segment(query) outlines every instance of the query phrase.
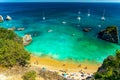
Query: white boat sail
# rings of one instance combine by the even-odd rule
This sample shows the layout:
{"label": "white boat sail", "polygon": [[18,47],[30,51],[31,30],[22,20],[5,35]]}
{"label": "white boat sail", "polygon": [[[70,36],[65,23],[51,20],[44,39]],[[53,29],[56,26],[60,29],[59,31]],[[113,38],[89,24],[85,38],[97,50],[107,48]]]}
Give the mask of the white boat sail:
{"label": "white boat sail", "polygon": [[77,20],[81,21],[79,20],[81,20],[80,13],[82,12],[78,11],[78,15]]}
{"label": "white boat sail", "polygon": [[46,16],[45,18],[44,14],[43,12],[43,18],[41,19],[46,20]]}
{"label": "white boat sail", "polygon": [[103,16],[102,15],[101,20],[105,21],[106,20],[104,16],[105,15],[105,11],[104,9]]}
{"label": "white boat sail", "polygon": [[88,8],[88,14],[87,15],[88,17],[91,16],[90,11]]}

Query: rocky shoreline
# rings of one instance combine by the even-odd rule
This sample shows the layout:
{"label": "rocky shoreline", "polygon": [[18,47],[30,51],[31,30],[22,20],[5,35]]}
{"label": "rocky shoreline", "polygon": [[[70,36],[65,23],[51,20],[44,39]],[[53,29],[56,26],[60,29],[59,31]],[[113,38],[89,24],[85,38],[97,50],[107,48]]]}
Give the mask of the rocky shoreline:
{"label": "rocky shoreline", "polygon": [[[12,17],[8,15],[7,14],[6,19],[7,21],[12,20]],[[4,22],[4,19],[2,15],[0,15],[0,22]]]}

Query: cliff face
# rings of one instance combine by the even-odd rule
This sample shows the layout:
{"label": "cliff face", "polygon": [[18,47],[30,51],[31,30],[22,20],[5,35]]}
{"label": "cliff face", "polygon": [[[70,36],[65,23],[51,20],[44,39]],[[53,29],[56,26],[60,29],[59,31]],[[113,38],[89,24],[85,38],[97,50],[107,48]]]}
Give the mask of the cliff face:
{"label": "cliff face", "polygon": [[118,45],[119,39],[118,28],[115,26],[111,26],[109,27],[108,27],[104,30],[100,31],[98,34],[98,38],[108,41],[113,43],[117,43]]}

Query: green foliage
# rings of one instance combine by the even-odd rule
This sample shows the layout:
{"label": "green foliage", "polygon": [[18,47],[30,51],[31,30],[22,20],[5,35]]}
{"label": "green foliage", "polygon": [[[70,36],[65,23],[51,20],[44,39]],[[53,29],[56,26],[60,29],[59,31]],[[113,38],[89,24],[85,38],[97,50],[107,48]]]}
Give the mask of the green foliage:
{"label": "green foliage", "polygon": [[35,80],[36,76],[36,72],[34,71],[31,71],[27,72],[22,76],[23,80]]}
{"label": "green foliage", "polygon": [[116,54],[116,58],[120,63],[120,50],[117,50]]}
{"label": "green foliage", "polygon": [[117,50],[116,52],[116,56],[109,56],[104,60],[102,65],[95,74],[94,76],[96,80],[120,80],[120,50]]}
{"label": "green foliage", "polygon": [[117,26],[113,26],[115,25],[111,26],[110,26],[106,28],[106,31],[109,33],[114,30],[114,31],[117,30]]}
{"label": "green foliage", "polygon": [[16,42],[22,43],[22,38],[18,37],[17,34],[16,34],[11,30],[7,30],[4,28],[0,28],[0,39],[7,40],[5,39],[14,40]]}
{"label": "green foliage", "polygon": [[22,39],[17,36],[13,31],[5,30],[7,29],[0,28],[0,65],[7,67],[13,67],[15,65],[26,66],[24,65],[28,64],[28,62],[30,58],[30,54],[26,51],[25,52],[24,47],[22,43]]}

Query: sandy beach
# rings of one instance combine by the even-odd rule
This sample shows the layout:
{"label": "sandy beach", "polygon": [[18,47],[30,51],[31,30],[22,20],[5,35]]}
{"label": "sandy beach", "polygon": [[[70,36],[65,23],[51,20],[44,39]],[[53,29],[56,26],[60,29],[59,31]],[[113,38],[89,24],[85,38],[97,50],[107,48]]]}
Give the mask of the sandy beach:
{"label": "sandy beach", "polygon": [[31,59],[30,61],[32,65],[35,65],[41,67],[39,68],[43,68],[43,67],[49,70],[61,71],[59,70],[61,70],[69,72],[75,72],[82,71],[86,73],[92,73],[96,72],[98,68],[101,64],[91,64],[87,61],[80,63],[76,63],[72,61],[61,61],[55,60],[49,57],[41,57],[33,56],[32,54]]}
{"label": "sandy beach", "polygon": [[[93,73],[97,71],[97,70],[100,65],[101,64],[90,63],[87,61],[79,63],[76,63],[72,61],[60,61],[53,59],[49,57],[40,57],[32,55],[31,56],[30,62],[31,66],[32,67],[25,69],[23,69],[19,67],[16,68],[15,66],[13,69],[0,68],[1,71],[0,76],[4,76],[2,77],[7,79],[6,80],[22,80],[22,76],[24,73],[24,71],[34,70],[37,72],[39,72],[35,70],[37,69],[44,69],[42,68],[46,69],[46,71],[58,72],[58,74],[62,76],[63,73],[66,73],[69,78],[70,75],[74,75],[75,80],[81,80],[86,78],[85,74],[86,75],[89,76],[93,74]],[[38,77],[37,75],[36,80],[44,80],[43,77],[39,76]],[[84,76],[85,77],[81,77],[82,73],[80,72],[83,72]],[[70,78],[71,80],[73,76],[71,76]],[[11,73],[12,70],[12,75]],[[17,79],[16,78],[17,76]]]}

